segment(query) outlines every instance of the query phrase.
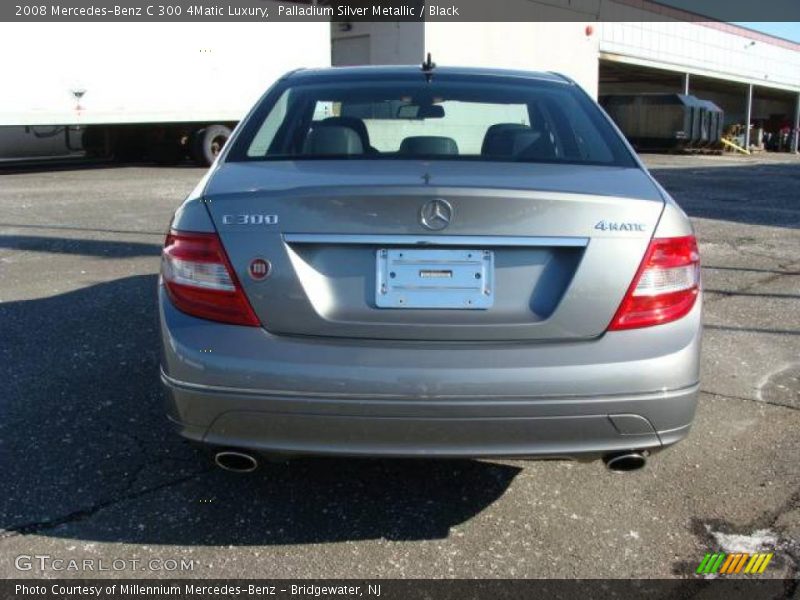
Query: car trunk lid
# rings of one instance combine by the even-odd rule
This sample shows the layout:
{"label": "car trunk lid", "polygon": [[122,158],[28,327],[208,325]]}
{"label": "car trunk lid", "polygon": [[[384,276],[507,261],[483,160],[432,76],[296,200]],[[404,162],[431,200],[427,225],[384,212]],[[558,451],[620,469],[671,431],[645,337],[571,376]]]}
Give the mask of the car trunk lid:
{"label": "car trunk lid", "polygon": [[[579,339],[596,337],[605,331],[638,268],[663,207],[663,201],[649,177],[639,169],[588,166],[396,161],[233,162],[217,168],[204,194],[207,205],[233,266],[257,315],[268,332],[280,334],[402,340],[474,341]],[[426,223],[425,211],[444,206],[448,223]],[[265,258],[272,265],[267,278],[249,272],[251,262]],[[396,289],[390,276],[401,280]],[[434,298],[446,306],[432,306]]]}

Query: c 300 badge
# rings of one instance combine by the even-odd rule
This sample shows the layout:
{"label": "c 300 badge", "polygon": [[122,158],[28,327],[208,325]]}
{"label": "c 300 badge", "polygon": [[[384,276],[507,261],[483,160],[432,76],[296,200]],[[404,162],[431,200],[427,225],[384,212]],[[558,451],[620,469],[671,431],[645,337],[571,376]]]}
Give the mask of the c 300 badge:
{"label": "c 300 badge", "polygon": [[276,225],[279,220],[278,215],[270,214],[224,214],[222,217],[222,225]]}

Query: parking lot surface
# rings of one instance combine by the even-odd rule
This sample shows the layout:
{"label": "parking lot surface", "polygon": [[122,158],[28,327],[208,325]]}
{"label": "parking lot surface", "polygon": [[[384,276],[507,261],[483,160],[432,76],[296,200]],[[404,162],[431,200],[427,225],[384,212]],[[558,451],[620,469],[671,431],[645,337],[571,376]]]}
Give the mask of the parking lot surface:
{"label": "parking lot surface", "polygon": [[[202,175],[201,169],[128,166],[47,171],[31,170],[0,176],[0,473],[0,577],[680,577],[690,575],[708,550],[776,552],[765,576],[797,577],[800,552],[800,159],[655,156],[645,158],[656,176],[692,216],[700,242],[705,290],[702,393],[694,428],[687,440],[653,458],[644,470],[626,475],[611,474],[599,463],[493,461],[301,460],[267,466],[249,477],[222,472],[173,434],[163,416],[158,378],[158,347],[155,293],[160,248],[172,211]],[[65,571],[16,559],[34,555],[93,562],[95,571]],[[125,568],[99,572],[100,561],[125,560]],[[172,569],[169,560],[184,561],[185,569]]]}

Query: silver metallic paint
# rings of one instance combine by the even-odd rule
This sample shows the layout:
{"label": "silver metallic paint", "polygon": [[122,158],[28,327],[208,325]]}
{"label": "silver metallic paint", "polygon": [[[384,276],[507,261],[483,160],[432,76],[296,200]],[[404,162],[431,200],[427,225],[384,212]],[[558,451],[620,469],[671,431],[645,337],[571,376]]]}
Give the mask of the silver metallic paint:
{"label": "silver metallic paint", "polygon": [[[627,449],[656,449],[679,441],[689,431],[697,398],[701,329],[701,298],[686,318],[661,326],[607,333],[604,329],[628,286],[651,236],[690,235],[691,222],[645,169],[585,166],[431,161],[334,161],[225,163],[231,143],[173,218],[174,229],[211,232],[223,211],[279,214],[280,224],[273,233],[242,226],[218,226],[236,271],[242,274],[253,255],[273,260],[273,277],[258,284],[242,277],[247,294],[267,328],[232,326],[199,319],[176,310],[160,286],[159,301],[162,341],[162,379],[166,385],[168,414],[183,436],[203,443],[275,451],[393,456],[592,455]],[[535,263],[560,252],[582,253],[558,305],[547,318],[525,323],[496,321],[480,326],[453,315],[451,325],[434,327],[418,315],[393,323],[364,317],[375,310],[367,306],[321,310],[315,293],[338,286],[346,271],[312,282],[297,271],[304,264],[318,274],[327,254],[347,256],[353,264],[349,277],[361,268],[359,251],[401,239],[448,245],[494,240],[494,249],[508,249],[510,240]],[[421,204],[438,196],[453,202],[459,218],[440,235],[429,232],[417,220]],[[591,227],[600,220],[644,223],[644,232],[598,231]],[[339,295],[341,303],[352,302],[357,285]],[[521,277],[538,278],[542,273],[529,272]],[[302,72],[289,77],[314,77]]]}

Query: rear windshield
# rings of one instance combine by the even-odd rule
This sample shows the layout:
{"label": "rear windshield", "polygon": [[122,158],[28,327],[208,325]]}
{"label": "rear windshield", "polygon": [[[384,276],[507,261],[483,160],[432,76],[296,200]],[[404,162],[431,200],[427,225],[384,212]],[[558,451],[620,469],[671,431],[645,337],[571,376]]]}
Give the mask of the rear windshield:
{"label": "rear windshield", "polygon": [[291,81],[273,90],[252,114],[235,142],[228,161],[348,159],[369,160],[455,160],[566,163],[602,165],[635,166],[630,153],[594,103],[574,86],[537,80],[464,82],[433,78],[430,83],[420,76],[419,81],[369,81],[292,85]]}

